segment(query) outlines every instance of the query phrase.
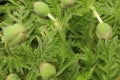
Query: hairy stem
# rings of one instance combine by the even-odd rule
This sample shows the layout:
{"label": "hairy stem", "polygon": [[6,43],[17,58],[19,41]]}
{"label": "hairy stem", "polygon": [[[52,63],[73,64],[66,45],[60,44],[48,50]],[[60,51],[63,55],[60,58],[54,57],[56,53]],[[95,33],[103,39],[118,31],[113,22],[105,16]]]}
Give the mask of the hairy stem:
{"label": "hairy stem", "polygon": [[94,16],[97,18],[100,23],[104,23],[103,22],[95,8],[95,7],[90,6],[90,8],[93,12]]}
{"label": "hairy stem", "polygon": [[47,16],[53,21],[55,26],[59,29],[61,30],[62,28],[59,22],[49,13]]}

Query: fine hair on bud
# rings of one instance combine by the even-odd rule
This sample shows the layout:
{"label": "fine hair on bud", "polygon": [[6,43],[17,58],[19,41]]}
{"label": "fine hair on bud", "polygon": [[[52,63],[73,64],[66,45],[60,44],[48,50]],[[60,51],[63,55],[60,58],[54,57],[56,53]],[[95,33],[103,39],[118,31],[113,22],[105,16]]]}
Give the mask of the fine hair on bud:
{"label": "fine hair on bud", "polygon": [[97,26],[96,33],[99,38],[105,39],[109,39],[112,35],[112,27],[110,26],[106,23],[99,23]]}
{"label": "fine hair on bud", "polygon": [[11,25],[4,28],[3,31],[3,35],[5,38],[9,46],[12,46],[20,44],[26,40],[27,36],[27,31],[25,27],[22,23],[18,23]]}
{"label": "fine hair on bud", "polygon": [[12,73],[8,75],[6,80],[21,80],[18,76],[17,74],[13,73]]}
{"label": "fine hair on bud", "polygon": [[47,4],[43,2],[35,2],[34,5],[34,11],[41,17],[47,17],[47,16],[50,12],[49,8]]}
{"label": "fine hair on bud", "polygon": [[76,0],[61,0],[61,5],[64,7],[69,7],[73,6],[76,2]]}
{"label": "fine hair on bud", "polygon": [[47,80],[51,78],[56,74],[56,70],[55,66],[49,63],[45,62],[41,63],[39,68],[40,70],[41,78],[42,76],[43,80]]}

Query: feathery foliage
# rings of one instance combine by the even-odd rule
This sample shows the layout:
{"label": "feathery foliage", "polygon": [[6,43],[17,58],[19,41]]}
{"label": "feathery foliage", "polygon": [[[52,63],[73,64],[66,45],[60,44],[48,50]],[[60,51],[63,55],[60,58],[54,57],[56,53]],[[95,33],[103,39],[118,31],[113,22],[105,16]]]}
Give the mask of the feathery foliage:
{"label": "feathery foliage", "polygon": [[[51,80],[114,80],[119,77],[120,77],[120,4],[120,0],[75,0],[77,1],[73,6],[66,8],[63,7],[60,0],[0,0],[0,80],[6,80],[8,75],[14,73],[18,75],[21,80],[42,80],[39,68],[39,65],[44,62],[48,62],[52,64],[56,67],[57,73],[53,76]],[[27,33],[26,33],[28,36],[26,41],[19,45],[13,47],[9,47],[6,43],[2,43],[6,41],[5,40],[3,34],[3,29],[8,26],[16,23],[22,23],[24,24],[26,29],[27,29]],[[112,37],[108,40],[98,39],[96,35],[96,27],[99,23],[99,22],[94,16],[90,8],[90,6],[94,6],[99,14],[103,22],[108,23],[113,29]],[[56,27],[54,23],[52,20],[47,17],[41,18],[39,15],[35,13],[34,8],[34,3],[37,1],[41,1],[45,3],[49,6],[50,10],[50,14],[52,14],[59,23],[60,24]]]}

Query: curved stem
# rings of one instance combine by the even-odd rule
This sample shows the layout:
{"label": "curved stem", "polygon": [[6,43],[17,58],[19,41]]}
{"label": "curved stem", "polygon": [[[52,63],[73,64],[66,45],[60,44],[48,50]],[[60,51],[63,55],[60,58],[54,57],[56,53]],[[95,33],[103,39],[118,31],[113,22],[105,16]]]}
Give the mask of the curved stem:
{"label": "curved stem", "polygon": [[95,8],[95,7],[90,6],[90,8],[93,12],[94,16],[97,18],[100,23],[104,23],[103,22]]}
{"label": "curved stem", "polygon": [[64,33],[62,29],[62,25],[49,13],[47,16],[53,21],[55,26],[56,26],[56,28],[58,31],[60,37],[63,42],[66,43],[65,38],[66,37],[62,35],[64,35]]}
{"label": "curved stem", "polygon": [[47,16],[54,22],[54,23],[57,28],[61,30],[62,28],[58,21],[57,21],[49,12]]}
{"label": "curved stem", "polygon": [[54,24],[57,28],[59,34],[62,41],[65,43],[65,37],[63,35],[64,33],[62,29],[62,25],[49,13],[48,16],[54,23]]}
{"label": "curved stem", "polygon": [[49,12],[47,16],[53,21],[56,22],[56,20]]}

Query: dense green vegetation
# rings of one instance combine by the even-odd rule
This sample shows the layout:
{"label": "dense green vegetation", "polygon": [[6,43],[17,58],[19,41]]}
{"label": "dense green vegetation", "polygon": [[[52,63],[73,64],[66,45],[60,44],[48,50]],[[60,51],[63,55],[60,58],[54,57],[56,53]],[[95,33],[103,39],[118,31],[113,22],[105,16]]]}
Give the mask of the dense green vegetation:
{"label": "dense green vegetation", "polygon": [[[47,80],[45,74],[49,76],[49,80],[119,80],[120,74],[120,0],[74,0],[68,4],[67,2],[72,0],[66,0],[66,2],[63,0],[0,0],[0,80]],[[39,8],[35,10],[35,4],[33,3],[40,1],[46,5],[46,7],[41,8],[41,6],[38,6]],[[46,62],[49,63],[50,67],[49,66],[45,69],[40,66],[42,64]],[[103,24],[98,30],[97,28],[99,23],[105,23],[105,28]],[[54,71],[47,74],[45,70]],[[40,8],[43,12],[45,13],[37,12]],[[49,8],[49,11],[45,11],[45,8]],[[52,76],[48,75],[52,73]]]}

